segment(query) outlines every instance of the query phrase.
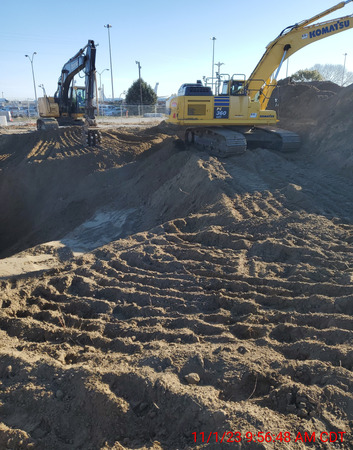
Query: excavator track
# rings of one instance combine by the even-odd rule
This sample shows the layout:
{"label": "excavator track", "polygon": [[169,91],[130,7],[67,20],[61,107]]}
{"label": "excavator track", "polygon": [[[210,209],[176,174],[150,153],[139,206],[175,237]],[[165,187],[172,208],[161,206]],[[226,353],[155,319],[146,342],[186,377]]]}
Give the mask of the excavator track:
{"label": "excavator track", "polygon": [[206,151],[215,156],[224,157],[243,154],[247,148],[247,143],[243,134],[228,128],[214,127],[210,128],[206,127],[206,128],[187,129],[185,135],[185,141],[186,145],[190,145],[194,144],[201,149]]}
{"label": "excavator track", "polygon": [[43,130],[58,129],[59,127],[59,125],[56,119],[54,118],[39,118],[37,121],[37,130]]}
{"label": "excavator track", "polygon": [[243,154],[247,149],[264,148],[282,152],[296,152],[300,147],[301,143],[299,135],[289,131],[272,127],[231,127],[227,128],[217,127],[202,127],[198,128],[190,128],[185,131],[185,141],[186,145],[194,145],[212,155],[220,157],[226,157]]}
{"label": "excavator track", "polygon": [[261,127],[254,127],[244,132],[248,146],[248,148],[257,148],[261,147],[282,152],[294,152],[300,149],[301,143],[300,136],[293,132],[274,127],[266,126]]}

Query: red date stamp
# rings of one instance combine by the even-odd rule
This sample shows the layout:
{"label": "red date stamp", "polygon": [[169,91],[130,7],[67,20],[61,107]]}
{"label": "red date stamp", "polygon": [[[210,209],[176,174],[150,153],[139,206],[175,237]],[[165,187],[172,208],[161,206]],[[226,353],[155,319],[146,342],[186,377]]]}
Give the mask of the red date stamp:
{"label": "red date stamp", "polygon": [[344,442],[344,435],[347,433],[343,431],[335,432],[315,432],[293,433],[281,431],[276,433],[266,432],[260,431],[255,433],[255,432],[226,431],[222,433],[216,432],[211,432],[207,433],[203,432],[193,432],[192,434],[194,443],[224,443],[257,442],[261,443],[266,442],[266,443],[273,442],[292,442],[313,443],[317,442],[328,443],[333,443],[335,442],[340,443]]}

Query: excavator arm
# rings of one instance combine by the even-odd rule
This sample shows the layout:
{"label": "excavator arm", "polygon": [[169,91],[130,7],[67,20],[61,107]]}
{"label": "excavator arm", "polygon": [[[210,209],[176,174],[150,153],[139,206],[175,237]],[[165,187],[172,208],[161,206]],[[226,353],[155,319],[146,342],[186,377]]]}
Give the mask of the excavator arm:
{"label": "excavator arm", "polygon": [[55,96],[59,104],[60,111],[62,112],[69,113],[68,109],[69,107],[69,88],[74,76],[82,70],[84,70],[85,74],[86,103],[85,106],[87,118],[94,119],[94,111],[93,100],[95,92],[95,70],[96,48],[93,40],[89,40],[87,45],[76,53],[63,67],[58,83],[58,87]]}
{"label": "excavator arm", "polygon": [[349,15],[340,18],[314,24],[314,22],[331,13],[343,7],[352,0],[348,0],[342,2],[331,8],[309,19],[284,29],[279,36],[268,45],[264,54],[251,75],[247,82],[247,92],[252,100],[258,100],[261,105],[261,110],[265,110],[272,93],[276,86],[277,76],[284,61],[296,52],[305,46],[330,36],[332,36],[353,27],[353,15]]}

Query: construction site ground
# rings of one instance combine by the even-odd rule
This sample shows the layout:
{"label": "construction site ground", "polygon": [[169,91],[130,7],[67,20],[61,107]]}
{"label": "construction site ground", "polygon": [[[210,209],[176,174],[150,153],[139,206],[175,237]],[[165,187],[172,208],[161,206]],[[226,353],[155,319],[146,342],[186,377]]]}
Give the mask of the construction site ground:
{"label": "construction site ground", "polygon": [[342,89],[330,83],[292,85],[284,83],[275,92],[271,103],[279,105],[280,127],[300,133],[303,143],[299,152],[283,154],[261,148],[221,160],[193,147],[186,148],[181,139],[183,130],[158,120],[108,119],[100,121],[102,141],[97,148],[82,146],[80,129],[71,127],[37,133],[33,123],[16,122],[0,131],[0,449],[70,450],[165,449],[353,449],[353,400],[353,85]]}

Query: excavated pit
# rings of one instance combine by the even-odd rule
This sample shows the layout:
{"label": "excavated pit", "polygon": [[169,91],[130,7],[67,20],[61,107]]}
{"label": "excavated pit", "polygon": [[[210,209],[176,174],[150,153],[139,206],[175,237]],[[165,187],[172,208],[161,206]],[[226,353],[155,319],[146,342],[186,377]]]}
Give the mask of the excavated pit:
{"label": "excavated pit", "polygon": [[132,132],[103,131],[103,144],[94,148],[82,146],[80,132],[76,127],[44,132],[31,132],[19,134],[0,135],[1,168],[0,199],[2,206],[2,219],[0,229],[0,256],[5,257],[42,243],[62,238],[108,205],[107,209],[124,210],[139,207],[142,192],[134,193],[130,179],[137,176],[142,159],[151,154],[163,143],[166,149],[171,146],[167,143],[172,138],[160,132],[141,131],[141,136]]}
{"label": "excavated pit", "polygon": [[271,432],[271,437],[290,432],[291,441],[231,443],[234,448],[265,449],[292,449],[298,433],[316,433],[315,449],[330,448],[318,440],[321,433],[346,432],[338,449],[352,449],[353,397],[353,326],[353,257],[352,121],[353,89],[322,85],[281,85],[280,126],[301,133],[305,145],[297,154],[281,154],[259,148],[221,161],[195,149],[186,150],[178,139],[178,130],[163,123],[150,129],[114,128],[102,130],[102,145],[95,149],[81,147],[75,130],[65,129],[44,134],[8,132],[0,136],[0,201],[2,205],[0,279],[0,447],[18,449],[164,449],[229,448],[229,443],[215,441],[227,432]]}

